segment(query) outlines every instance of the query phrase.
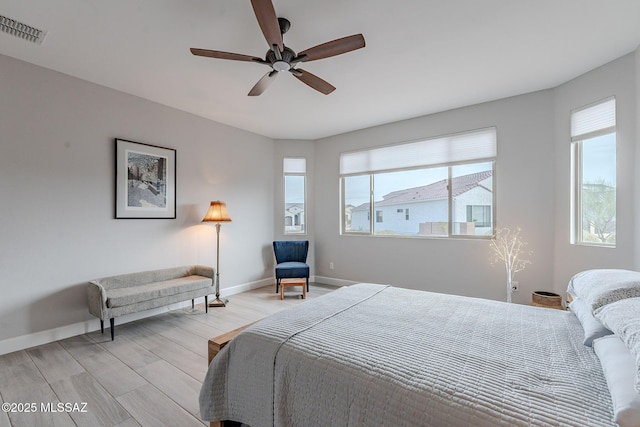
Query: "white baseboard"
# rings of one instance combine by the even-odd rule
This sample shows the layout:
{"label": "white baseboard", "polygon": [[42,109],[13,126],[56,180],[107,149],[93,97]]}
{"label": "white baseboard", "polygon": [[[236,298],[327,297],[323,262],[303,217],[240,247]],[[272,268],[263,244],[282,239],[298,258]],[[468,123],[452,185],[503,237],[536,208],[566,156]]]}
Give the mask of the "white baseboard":
{"label": "white baseboard", "polygon": [[275,284],[275,280],[274,276],[269,278],[263,279],[256,281],[244,284],[223,288],[220,291],[221,296],[228,296],[248,291],[266,286]]}
{"label": "white baseboard", "polygon": [[6,354],[55,341],[82,334],[99,329],[99,320],[91,320],[48,330],[21,336],[11,338],[0,341],[0,355]]}
{"label": "white baseboard", "polygon": [[[100,330],[100,322],[98,318],[89,320],[48,330],[6,339],[0,342],[0,355],[2,355],[72,337],[94,331]],[[122,316],[116,317],[116,333],[118,325],[122,325],[137,320],[167,312],[173,310],[190,307],[191,301],[185,301],[167,306]],[[251,290],[270,285],[275,283],[274,277],[221,289],[221,296],[228,296]],[[195,299],[196,304],[204,303],[204,297],[200,297]],[[109,327],[108,321],[104,329]],[[111,332],[105,331],[105,335]]]}
{"label": "white baseboard", "polygon": [[358,282],[354,281],[334,278],[323,276],[315,276],[313,281],[317,283],[325,284],[337,287],[349,286]]}

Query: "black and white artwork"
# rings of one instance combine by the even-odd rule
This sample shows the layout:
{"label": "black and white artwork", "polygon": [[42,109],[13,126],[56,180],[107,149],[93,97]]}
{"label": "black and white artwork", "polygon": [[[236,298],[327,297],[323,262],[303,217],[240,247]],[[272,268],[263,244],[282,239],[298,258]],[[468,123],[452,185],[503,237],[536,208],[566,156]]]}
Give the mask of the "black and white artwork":
{"label": "black and white artwork", "polygon": [[116,139],[116,218],[175,218],[175,187],[176,150],[118,139]]}

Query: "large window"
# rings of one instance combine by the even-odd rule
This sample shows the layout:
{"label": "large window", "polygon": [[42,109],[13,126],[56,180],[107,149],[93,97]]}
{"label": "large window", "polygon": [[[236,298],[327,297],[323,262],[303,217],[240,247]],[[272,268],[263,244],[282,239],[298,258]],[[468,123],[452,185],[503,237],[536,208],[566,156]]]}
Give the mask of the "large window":
{"label": "large window", "polygon": [[616,242],[616,106],[614,97],[572,112],[571,121],[573,183],[572,188],[572,243],[605,246],[615,246]]}
{"label": "large window", "polygon": [[492,236],[494,231],[495,205],[495,185],[494,176],[496,152],[496,132],[494,127],[459,134],[361,151],[340,154],[342,233],[382,236],[427,237]]}
{"label": "large window", "polygon": [[284,234],[306,234],[305,198],[306,158],[285,158],[283,166],[284,174]]}

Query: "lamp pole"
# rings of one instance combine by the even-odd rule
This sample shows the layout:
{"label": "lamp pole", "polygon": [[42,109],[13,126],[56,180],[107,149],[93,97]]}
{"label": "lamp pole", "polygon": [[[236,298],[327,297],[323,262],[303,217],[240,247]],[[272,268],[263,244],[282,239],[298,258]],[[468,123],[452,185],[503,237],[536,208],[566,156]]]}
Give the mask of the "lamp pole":
{"label": "lamp pole", "polygon": [[210,202],[210,206],[202,221],[205,222],[215,222],[216,232],[216,263],[215,286],[215,293],[216,299],[208,304],[209,307],[225,307],[228,301],[220,298],[219,262],[220,260],[219,253],[220,255],[220,236],[221,222],[231,222],[231,219],[227,212],[225,203],[218,200]]}
{"label": "lamp pole", "polygon": [[229,301],[220,299],[219,294],[220,285],[219,272],[219,252],[220,254],[219,245],[220,231],[221,227],[221,223],[215,223],[217,239],[216,240],[216,276],[215,280],[216,280],[215,286],[216,294],[216,300],[209,302],[209,307],[225,307],[228,302]]}

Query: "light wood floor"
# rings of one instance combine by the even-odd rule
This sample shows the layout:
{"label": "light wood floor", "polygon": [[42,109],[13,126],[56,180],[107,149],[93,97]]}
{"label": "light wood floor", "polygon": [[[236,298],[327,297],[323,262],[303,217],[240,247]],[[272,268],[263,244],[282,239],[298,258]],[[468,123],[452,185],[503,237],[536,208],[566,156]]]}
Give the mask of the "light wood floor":
{"label": "light wood floor", "polygon": [[[2,402],[26,405],[30,409],[35,406],[35,412],[25,413],[0,412],[0,426],[198,426],[209,425],[201,420],[199,414],[198,396],[207,367],[207,340],[286,308],[304,302],[296,296],[301,288],[288,288],[284,301],[280,301],[272,286],[230,296],[229,303],[225,308],[209,308],[209,314],[204,314],[204,304],[196,305],[195,309],[181,309],[122,325],[116,320],[115,341],[110,341],[110,331],[106,327],[103,335],[99,331],[0,356],[0,397]],[[312,284],[307,299],[317,298],[336,289],[327,286]],[[70,405],[57,412],[59,402]]]}

